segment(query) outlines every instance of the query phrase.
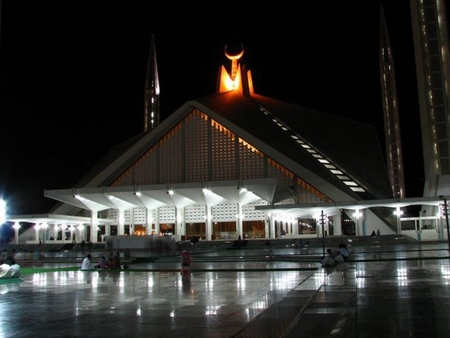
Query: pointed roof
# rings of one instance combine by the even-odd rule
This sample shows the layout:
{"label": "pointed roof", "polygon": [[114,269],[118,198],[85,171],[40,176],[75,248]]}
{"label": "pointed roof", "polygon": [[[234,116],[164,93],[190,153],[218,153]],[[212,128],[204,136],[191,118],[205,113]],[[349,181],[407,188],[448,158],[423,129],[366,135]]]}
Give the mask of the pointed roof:
{"label": "pointed roof", "polygon": [[[91,189],[109,186],[164,137],[187,116],[195,110],[199,110],[312,186],[319,190],[328,198],[334,201],[365,200],[390,197],[389,179],[375,128],[371,126],[329,114],[260,95],[254,91],[251,72],[238,63],[244,51],[232,54],[226,50],[226,55],[232,62],[230,72],[223,65],[219,72],[217,91],[211,95],[187,102],[148,133],[141,134],[115,147],[84,177],[78,183],[76,188],[87,188]],[[46,191],[45,196],[66,202],[68,201],[57,196],[70,194],[67,189],[63,191]],[[74,212],[71,207],[58,205],[51,212]],[[278,190],[278,197],[272,194],[270,203],[276,203],[284,193]],[[153,186],[154,190],[166,191],[168,186],[160,187]]]}

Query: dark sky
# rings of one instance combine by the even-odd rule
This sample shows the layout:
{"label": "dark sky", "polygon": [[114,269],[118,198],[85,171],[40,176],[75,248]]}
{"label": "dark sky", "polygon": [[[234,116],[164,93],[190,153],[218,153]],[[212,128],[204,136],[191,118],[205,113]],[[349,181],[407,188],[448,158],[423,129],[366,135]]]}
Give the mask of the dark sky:
{"label": "dark sky", "polygon": [[[143,131],[143,95],[150,36],[155,35],[161,90],[161,114],[163,119],[186,101],[214,93],[219,66],[227,61],[223,54],[225,43],[242,42],[245,49],[244,62],[252,70],[256,92],[292,103],[349,118],[376,126],[384,148],[383,119],[379,70],[379,22],[381,1],[281,1],[262,4],[231,3],[219,6],[214,2],[199,5],[196,1],[152,6],[150,1],[39,1],[3,0],[1,12],[0,81],[0,129],[2,140],[0,147],[0,196],[7,200],[9,214],[45,213],[56,202],[43,197],[44,189],[69,189],[114,146]],[[423,187],[422,153],[410,16],[409,0],[386,0],[384,6],[394,56],[404,152],[407,197],[421,196]]]}

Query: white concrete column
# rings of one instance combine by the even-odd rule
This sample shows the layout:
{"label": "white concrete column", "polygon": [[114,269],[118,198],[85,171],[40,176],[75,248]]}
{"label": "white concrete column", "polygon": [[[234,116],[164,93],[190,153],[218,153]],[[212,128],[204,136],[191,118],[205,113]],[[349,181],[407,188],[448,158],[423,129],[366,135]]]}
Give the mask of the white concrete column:
{"label": "white concrete column", "polygon": [[124,210],[118,209],[118,218],[117,231],[117,235],[124,235],[124,231],[125,215]]}
{"label": "white concrete column", "polygon": [[154,219],[155,225],[155,235],[158,236],[160,235],[160,221],[159,212],[159,208],[156,208],[155,211],[155,221]]}
{"label": "white concrete column", "polygon": [[151,211],[146,207],[144,207],[145,211],[145,234],[147,235],[151,235],[151,225],[152,227]]}
{"label": "white concrete column", "polygon": [[275,219],[273,215],[271,213],[269,220],[270,236],[268,237],[273,239],[276,238],[275,227]]}
{"label": "white concrete column", "polygon": [[81,243],[83,240],[86,241],[86,235],[85,235],[87,231],[86,228],[87,227],[83,225],[85,224],[79,224],[77,227],[78,234],[77,243]]}
{"label": "white concrete column", "polygon": [[206,233],[206,240],[212,240],[213,227],[212,226],[212,207],[208,205],[205,205],[205,207],[206,221],[205,219],[206,225],[205,229]]}
{"label": "white concrete column", "polygon": [[355,235],[357,236],[361,236],[361,230],[360,221],[359,221],[362,217],[363,216],[359,209],[356,209],[353,215],[353,216],[355,220]]}
{"label": "white concrete column", "polygon": [[176,213],[175,222],[175,229],[174,234],[181,236],[182,231],[183,217],[183,212],[184,208],[181,208],[175,207],[175,215]]}
{"label": "white concrete column", "polygon": [[293,221],[292,219],[292,235],[298,235],[299,233],[298,219],[294,219]]}
{"label": "white concrete column", "polygon": [[111,236],[111,224],[107,223],[109,224],[105,224],[105,236],[107,237]]}
{"label": "white concrete column", "polygon": [[129,230],[131,236],[132,235],[135,233],[135,209],[134,207],[130,209],[130,226]]}
{"label": "white concrete column", "polygon": [[396,207],[396,213],[397,229],[397,234],[401,234],[401,220],[402,212],[400,208],[401,207]]}
{"label": "white concrete column", "polygon": [[242,205],[239,203],[237,203],[237,211],[236,228],[237,236],[241,238],[241,239],[245,238],[243,236],[243,226],[242,217],[243,219],[242,210]]}
{"label": "white concrete column", "polygon": [[340,236],[341,234],[342,236],[342,230],[341,215],[339,214],[337,215],[335,215],[332,217],[333,221],[333,225],[334,235]]}
{"label": "white concrete column", "polygon": [[70,239],[72,243],[73,240],[75,235],[75,241],[76,239],[76,230],[74,225],[70,225]]}
{"label": "white concrete column", "polygon": [[12,228],[13,226],[14,232],[14,242],[15,244],[19,244],[19,234],[20,224],[18,222],[14,222]]}
{"label": "white concrete column", "polygon": [[90,241],[93,243],[97,243],[98,241],[97,237],[98,233],[98,212],[93,210],[92,212],[91,210],[91,216],[90,235]]}
{"label": "white concrete column", "polygon": [[38,244],[40,239],[39,233],[40,234],[41,225],[40,224],[36,224],[34,225],[35,233],[35,240]]}

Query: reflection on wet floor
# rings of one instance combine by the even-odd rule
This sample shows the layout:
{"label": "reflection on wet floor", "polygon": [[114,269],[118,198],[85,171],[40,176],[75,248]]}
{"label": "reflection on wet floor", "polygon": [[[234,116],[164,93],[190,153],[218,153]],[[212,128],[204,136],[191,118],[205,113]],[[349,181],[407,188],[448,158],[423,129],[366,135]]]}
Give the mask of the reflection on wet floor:
{"label": "reflection on wet floor", "polygon": [[[322,268],[318,262],[308,261],[304,257],[295,261],[282,261],[283,255],[299,255],[299,249],[289,248],[274,250],[275,260],[255,261],[253,256],[264,256],[264,252],[242,251],[231,261],[229,252],[201,253],[189,268],[182,268],[178,259],[133,265],[129,270],[115,271],[61,271],[23,275],[20,282],[0,284],[0,336],[4,338],[17,337],[185,337],[360,337],[450,337],[450,269],[448,248],[440,242],[420,248],[416,245],[397,247],[352,247],[353,261],[341,264],[334,268]],[[210,262],[208,255],[220,258]]]}

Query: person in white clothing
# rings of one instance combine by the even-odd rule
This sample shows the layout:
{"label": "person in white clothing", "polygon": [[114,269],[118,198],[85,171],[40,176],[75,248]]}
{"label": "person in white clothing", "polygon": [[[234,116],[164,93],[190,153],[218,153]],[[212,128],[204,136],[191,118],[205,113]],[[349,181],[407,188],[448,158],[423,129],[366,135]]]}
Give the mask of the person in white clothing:
{"label": "person in white clothing", "polygon": [[18,265],[14,259],[12,260],[11,261],[11,266],[10,264],[12,274],[12,278],[17,278],[21,276],[21,266],[19,264]]}
{"label": "person in white clothing", "polygon": [[91,254],[88,254],[83,260],[81,268],[81,270],[91,270],[95,269],[94,265],[92,265],[91,260]]}
{"label": "person in white clothing", "polygon": [[21,276],[21,269],[20,265],[16,263],[14,259],[11,260],[11,265],[5,263],[0,265],[0,279],[2,279],[17,278]]}

